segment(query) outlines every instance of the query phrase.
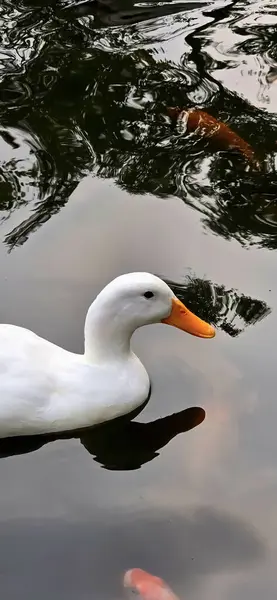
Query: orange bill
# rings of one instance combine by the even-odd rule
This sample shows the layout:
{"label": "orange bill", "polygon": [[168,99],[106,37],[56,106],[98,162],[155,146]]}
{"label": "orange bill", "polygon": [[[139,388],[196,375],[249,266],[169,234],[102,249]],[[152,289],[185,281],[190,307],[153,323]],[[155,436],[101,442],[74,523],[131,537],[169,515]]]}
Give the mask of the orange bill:
{"label": "orange bill", "polygon": [[172,309],[170,314],[166,319],[162,319],[162,323],[174,326],[195,336],[202,338],[213,338],[216,334],[214,327],[202,320],[186,308],[184,304],[180,300],[173,296],[172,303]]}

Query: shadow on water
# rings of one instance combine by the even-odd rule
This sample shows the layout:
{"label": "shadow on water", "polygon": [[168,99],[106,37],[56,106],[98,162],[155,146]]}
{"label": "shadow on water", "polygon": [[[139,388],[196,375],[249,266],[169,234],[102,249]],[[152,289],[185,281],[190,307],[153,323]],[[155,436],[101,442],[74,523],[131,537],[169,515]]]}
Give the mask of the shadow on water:
{"label": "shadow on water", "polygon": [[201,424],[205,417],[205,410],[199,407],[192,407],[148,423],[131,422],[132,415],[118,419],[100,426],[77,432],[70,432],[59,435],[27,436],[12,438],[0,439],[0,458],[29,453],[37,450],[47,444],[62,439],[78,439],[87,451],[94,456],[94,460],[102,465],[107,470],[133,470],[138,469],[144,464],[152,460],[159,455],[158,451],[166,445],[175,437],[180,434],[188,431]]}
{"label": "shadow on water", "polygon": [[[201,48],[205,38],[204,16],[194,3],[179,4],[171,3],[131,7],[124,13],[124,1],[72,4],[18,2],[16,7],[7,0],[0,6],[0,19],[4,33],[2,42],[3,64],[0,81],[1,153],[0,207],[3,220],[7,221],[12,213],[22,206],[30,206],[30,214],[5,235],[5,242],[10,249],[25,242],[30,234],[61,209],[82,178],[89,173],[114,180],[121,187],[134,194],[151,193],[161,197],[176,196],[201,213],[204,226],[216,234],[228,239],[235,238],[243,245],[255,245],[272,249],[277,248],[277,179],[274,163],[277,134],[277,118],[258,109],[225,88],[210,75],[211,67],[218,67]],[[181,134],[173,128],[166,116],[166,106],[175,104],[186,107],[200,107],[226,123],[250,143],[264,162],[264,173],[251,172],[241,160],[230,152],[211,152],[205,140]],[[187,31],[188,46],[179,62],[166,57],[166,50],[161,51],[160,44]],[[235,2],[209,14],[209,22],[215,23],[228,15]],[[272,43],[276,27],[260,30],[261,43]],[[117,19],[125,23],[125,27],[113,27]],[[130,24],[133,19],[144,22]]]}

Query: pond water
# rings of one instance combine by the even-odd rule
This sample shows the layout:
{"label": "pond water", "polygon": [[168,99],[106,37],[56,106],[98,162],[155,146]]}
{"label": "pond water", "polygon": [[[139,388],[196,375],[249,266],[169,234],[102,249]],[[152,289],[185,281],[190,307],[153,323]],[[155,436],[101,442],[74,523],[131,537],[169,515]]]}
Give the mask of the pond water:
{"label": "pond water", "polygon": [[[217,326],[217,337],[209,342],[160,325],[143,328],[134,335],[133,346],[150,373],[153,387],[150,401],[135,421],[69,439],[0,442],[0,472],[0,582],[3,598],[68,600],[123,599],[122,577],[125,570],[137,566],[164,577],[181,599],[195,600],[276,598],[277,589],[276,566],[277,557],[276,502],[277,487],[276,384],[277,279],[276,274],[277,228],[277,13],[275,0],[136,2],[132,0],[112,0],[76,3],[35,0],[3,0],[0,9],[1,44],[0,105],[0,187],[1,235],[0,262],[1,291],[0,320],[24,326],[72,351],[83,351],[83,321],[90,302],[109,280],[126,271],[147,270],[165,278],[191,309]],[[253,147],[263,166],[258,172],[229,150],[211,150],[204,138],[186,134],[172,126],[165,110],[169,105],[202,109],[227,124]]]}

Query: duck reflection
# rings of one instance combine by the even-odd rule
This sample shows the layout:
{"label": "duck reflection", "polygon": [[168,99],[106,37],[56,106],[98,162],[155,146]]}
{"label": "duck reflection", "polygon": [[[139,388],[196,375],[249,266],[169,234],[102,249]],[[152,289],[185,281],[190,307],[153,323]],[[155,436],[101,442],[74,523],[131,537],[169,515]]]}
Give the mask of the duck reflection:
{"label": "duck reflection", "polygon": [[116,419],[110,422],[94,428],[57,435],[29,436],[10,438],[0,440],[0,458],[5,458],[10,456],[26,454],[38,450],[47,444],[60,439],[79,439],[83,446],[104,469],[117,471],[136,470],[159,455],[159,450],[168,444],[173,438],[182,433],[189,431],[202,423],[205,418],[205,410],[200,407],[192,407],[151,422],[144,423],[130,420],[135,416],[134,412],[130,415]]}

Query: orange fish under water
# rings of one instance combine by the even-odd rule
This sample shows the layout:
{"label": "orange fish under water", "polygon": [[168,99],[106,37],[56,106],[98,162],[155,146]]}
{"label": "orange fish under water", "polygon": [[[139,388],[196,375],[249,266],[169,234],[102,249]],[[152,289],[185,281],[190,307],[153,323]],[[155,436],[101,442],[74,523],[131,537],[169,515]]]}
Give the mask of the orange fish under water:
{"label": "orange fish under water", "polygon": [[186,123],[188,132],[198,132],[202,135],[210,139],[218,149],[236,150],[240,152],[255,168],[260,169],[260,165],[256,157],[253,149],[248,143],[235,133],[224,123],[219,121],[204,111],[193,109],[183,110],[178,107],[172,108],[168,106],[167,111],[171,118],[182,120]]}
{"label": "orange fish under water", "polygon": [[143,600],[179,600],[166,583],[162,579],[147,572],[139,568],[134,568],[126,572],[124,578],[124,587],[134,590],[140,595]]}

